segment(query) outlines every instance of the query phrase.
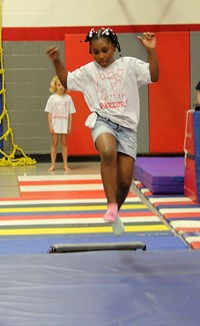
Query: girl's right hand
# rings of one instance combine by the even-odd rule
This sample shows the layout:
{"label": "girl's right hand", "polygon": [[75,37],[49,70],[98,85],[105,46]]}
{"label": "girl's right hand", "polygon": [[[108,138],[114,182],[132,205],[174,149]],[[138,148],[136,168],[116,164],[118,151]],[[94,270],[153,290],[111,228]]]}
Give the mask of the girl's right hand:
{"label": "girl's right hand", "polygon": [[53,62],[59,59],[59,53],[60,55],[59,50],[59,48],[55,46],[50,46],[52,47],[48,47],[46,50],[46,53],[48,56]]}
{"label": "girl's right hand", "polygon": [[54,134],[54,130],[53,127],[51,127],[49,128],[49,132],[52,136]]}

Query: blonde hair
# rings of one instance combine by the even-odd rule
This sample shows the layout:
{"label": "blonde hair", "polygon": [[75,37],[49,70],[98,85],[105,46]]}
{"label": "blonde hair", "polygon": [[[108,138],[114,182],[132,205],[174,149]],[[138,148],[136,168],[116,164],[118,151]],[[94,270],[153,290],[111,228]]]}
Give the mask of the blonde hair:
{"label": "blonde hair", "polygon": [[56,85],[59,80],[58,76],[54,76],[51,81],[50,84],[49,92],[50,91],[52,93],[56,93],[57,87]]}

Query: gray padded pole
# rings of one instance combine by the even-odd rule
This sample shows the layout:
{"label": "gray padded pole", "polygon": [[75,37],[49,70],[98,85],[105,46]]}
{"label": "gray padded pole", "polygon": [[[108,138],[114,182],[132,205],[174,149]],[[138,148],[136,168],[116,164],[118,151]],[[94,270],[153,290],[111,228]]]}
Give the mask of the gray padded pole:
{"label": "gray padded pole", "polygon": [[146,250],[146,246],[144,243],[140,242],[124,242],[120,243],[111,242],[107,243],[98,243],[84,244],[55,244],[50,247],[48,251],[48,253],[66,253],[79,252],[88,251],[117,250],[135,250],[140,249],[144,251]]}

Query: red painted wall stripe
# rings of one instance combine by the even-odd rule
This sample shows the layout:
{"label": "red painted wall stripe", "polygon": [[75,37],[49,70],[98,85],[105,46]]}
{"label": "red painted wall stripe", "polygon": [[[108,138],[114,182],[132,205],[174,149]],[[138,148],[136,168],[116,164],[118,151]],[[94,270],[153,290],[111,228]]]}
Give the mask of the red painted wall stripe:
{"label": "red painted wall stripe", "polygon": [[[4,41],[49,41],[53,40],[58,41],[64,41],[64,34],[86,34],[90,30],[91,26],[82,26],[84,27],[77,26],[71,27],[3,27],[2,37]],[[200,24],[179,24],[175,25],[136,25],[114,26],[108,26],[114,29],[116,33],[136,33],[148,31],[148,30],[156,32],[167,32],[171,31],[175,32],[186,31],[190,32],[193,31],[200,31]],[[102,26],[96,26],[97,29]]]}
{"label": "red painted wall stripe", "polygon": [[[68,147],[69,155],[78,155],[76,156],[85,155],[96,155],[98,154],[93,143],[91,133],[91,129],[85,126],[85,121],[89,115],[90,111],[85,101],[82,93],[78,92],[70,92],[69,94],[72,98],[76,108],[76,112],[73,116],[72,121],[72,131],[69,136]],[[81,41],[85,39],[85,34],[66,34],[65,37],[65,59],[67,68],[70,72],[74,70],[93,60],[92,56],[89,52],[89,44]]]}
{"label": "red painted wall stripe", "polygon": [[157,49],[160,67],[160,77],[159,82],[149,87],[149,101],[150,123],[150,153],[183,153],[184,140],[186,116],[186,112],[190,107],[190,32],[167,32],[165,33],[157,33]]}

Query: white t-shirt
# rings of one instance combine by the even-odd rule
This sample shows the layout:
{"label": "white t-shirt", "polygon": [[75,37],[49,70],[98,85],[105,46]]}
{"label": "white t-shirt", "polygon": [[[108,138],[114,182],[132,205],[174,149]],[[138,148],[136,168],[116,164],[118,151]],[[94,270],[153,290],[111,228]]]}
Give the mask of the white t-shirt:
{"label": "white t-shirt", "polygon": [[51,113],[52,115],[52,125],[55,133],[63,134],[67,134],[68,132],[69,115],[74,113],[76,112],[72,98],[69,95],[65,94],[63,96],[56,94],[52,94],[49,98],[46,105],[45,110],[45,112]]}
{"label": "white t-shirt", "polygon": [[72,90],[81,91],[84,95],[84,97],[89,108],[92,112],[96,111],[100,116],[109,118],[112,121],[122,126],[136,130],[139,122],[140,109],[139,90],[140,86],[146,84],[150,84],[151,82],[149,67],[149,64],[136,58],[130,57],[123,57],[114,61],[112,64],[105,68],[103,68],[95,62],[89,63],[72,72],[68,72],[67,83],[67,88]]}

